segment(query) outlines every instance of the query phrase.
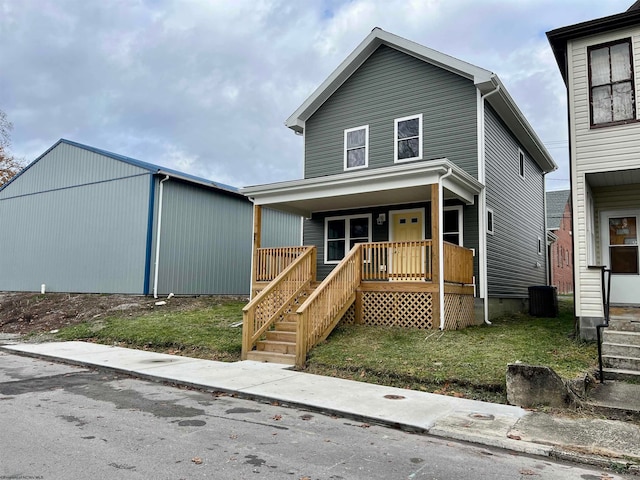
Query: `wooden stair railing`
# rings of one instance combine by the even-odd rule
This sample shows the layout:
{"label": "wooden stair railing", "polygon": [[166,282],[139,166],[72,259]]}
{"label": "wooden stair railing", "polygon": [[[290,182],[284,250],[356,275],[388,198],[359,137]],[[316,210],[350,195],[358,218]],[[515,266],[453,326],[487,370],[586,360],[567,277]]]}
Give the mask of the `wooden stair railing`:
{"label": "wooden stair railing", "polygon": [[258,341],[291,306],[300,294],[316,279],[316,247],[308,247],[297,259],[290,264],[265,288],[250,301],[243,309],[243,334],[241,359],[246,360]]}
{"label": "wooden stair railing", "polygon": [[299,308],[296,312],[297,317],[296,328],[296,350],[295,365],[301,367],[305,364],[307,353],[317,344],[327,338],[347,310],[355,302],[356,291],[360,284],[362,272],[362,245],[356,244],[347,255],[323,281]]}

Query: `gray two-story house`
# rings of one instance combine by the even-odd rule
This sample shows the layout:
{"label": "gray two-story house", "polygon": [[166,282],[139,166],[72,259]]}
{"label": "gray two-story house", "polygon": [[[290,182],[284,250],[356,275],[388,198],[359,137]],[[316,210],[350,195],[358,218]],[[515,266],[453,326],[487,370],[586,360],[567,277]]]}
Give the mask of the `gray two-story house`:
{"label": "gray two-story house", "polygon": [[[253,289],[255,297],[245,311],[244,357],[302,363],[308,349],[327,335],[340,319],[374,325],[396,325],[423,328],[455,329],[487,320],[507,310],[524,308],[529,286],[547,284],[544,176],[557,166],[499,79],[496,74],[376,28],[287,120],[285,124],[304,139],[304,179],[245,188],[241,191],[254,200],[254,256]],[[303,247],[275,249],[260,248],[262,206],[304,215]],[[297,346],[285,345],[287,340],[297,340]],[[289,335],[270,331],[289,329]]]}

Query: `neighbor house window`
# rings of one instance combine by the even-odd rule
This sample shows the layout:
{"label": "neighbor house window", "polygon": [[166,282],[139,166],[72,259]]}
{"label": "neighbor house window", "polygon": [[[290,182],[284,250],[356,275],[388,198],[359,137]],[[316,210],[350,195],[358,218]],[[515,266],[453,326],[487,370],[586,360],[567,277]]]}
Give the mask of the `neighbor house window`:
{"label": "neighbor house window", "polygon": [[522,150],[518,150],[518,160],[519,170],[519,174],[523,179],[525,176],[525,158],[524,154]]}
{"label": "neighbor house window", "polygon": [[396,162],[412,160],[418,160],[422,159],[422,114],[395,119],[394,138],[395,138],[394,151],[394,158]]}
{"label": "neighbor house window", "polygon": [[368,154],[369,132],[369,126],[364,126],[348,129],[344,131],[344,169],[347,170],[351,169],[364,168],[368,166]]}
{"label": "neighbor house window", "polygon": [[444,207],[443,212],[443,237],[444,241],[461,246],[463,245],[463,215],[462,206],[454,206],[452,207]]}
{"label": "neighbor house window", "polygon": [[591,125],[595,126],[623,122],[635,119],[634,85],[631,40],[625,39],[613,43],[591,47],[588,50]]}
{"label": "neighbor house window", "polygon": [[357,243],[371,242],[371,215],[360,215],[358,216],[330,217],[325,219],[325,263],[339,263],[350,249]]}
{"label": "neighbor house window", "polygon": [[494,233],[494,213],[492,209],[488,208],[487,211],[487,233],[491,234],[492,236]]}

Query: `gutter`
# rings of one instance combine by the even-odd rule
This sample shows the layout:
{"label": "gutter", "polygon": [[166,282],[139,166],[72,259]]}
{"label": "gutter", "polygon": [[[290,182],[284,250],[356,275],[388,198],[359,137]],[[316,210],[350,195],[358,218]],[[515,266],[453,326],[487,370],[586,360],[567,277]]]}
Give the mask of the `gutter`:
{"label": "gutter", "polygon": [[166,175],[164,179],[159,182],[158,219],[157,225],[156,240],[155,262],[154,271],[154,281],[153,292],[154,298],[158,298],[158,294],[157,289],[158,289],[159,267],[160,246],[161,234],[162,217],[163,199],[163,183],[170,179],[169,175]]}
{"label": "gutter", "polygon": [[[479,196],[479,207],[478,209],[480,233],[479,238],[479,272],[481,288],[481,298],[484,298],[483,307],[484,324],[491,325],[489,318],[488,298],[487,251],[487,211],[486,188],[485,186]],[[479,137],[481,143],[480,148],[480,155],[481,157],[478,172],[480,184],[486,185],[486,172],[485,167],[486,163],[485,122],[485,102],[486,98],[500,91],[500,82],[492,90],[480,96],[479,120],[482,131]]]}

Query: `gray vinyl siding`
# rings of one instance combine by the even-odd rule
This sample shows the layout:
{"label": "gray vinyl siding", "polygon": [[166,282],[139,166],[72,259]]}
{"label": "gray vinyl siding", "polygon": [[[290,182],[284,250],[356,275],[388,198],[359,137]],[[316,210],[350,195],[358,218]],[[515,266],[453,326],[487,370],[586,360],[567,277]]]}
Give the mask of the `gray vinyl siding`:
{"label": "gray vinyl siding", "polygon": [[[41,284],[46,284],[47,291],[89,293],[90,292],[143,294],[150,177],[147,175],[73,186],[57,176],[64,176],[69,166],[61,162],[56,170],[41,160],[35,167],[4,189],[0,205],[0,216],[3,226],[0,230],[0,291],[39,291]],[[103,179],[120,175],[121,169],[109,170],[108,165],[98,161],[104,167],[100,175],[84,174],[83,178],[77,176],[75,180]],[[57,186],[57,190],[37,192],[33,185],[43,188]],[[15,191],[23,196],[13,196]],[[116,167],[118,162],[109,161]],[[45,171],[47,178],[41,178]]]}
{"label": "gray vinyl siding", "polygon": [[[486,107],[486,177],[487,207],[494,210],[494,235],[487,234],[487,271],[489,295],[495,297],[527,297],[529,286],[546,285],[547,273],[544,222],[544,178],[542,172],[525,151],[525,173],[524,180],[519,174],[519,150],[520,146],[491,108]],[[538,254],[538,236],[543,242],[542,255]]]}
{"label": "gray vinyl siding", "polygon": [[476,125],[477,105],[476,89],[472,81],[386,46],[381,46],[361,66],[305,123],[305,178],[317,177],[342,173],[344,169],[344,130],[369,124],[369,169],[394,165],[394,119],[416,114],[423,113],[423,159],[447,158],[473,176],[477,178],[477,129]]}
{"label": "gray vinyl siding", "polygon": [[[177,295],[244,294],[248,293],[250,284],[251,250],[252,204],[246,199],[213,191],[186,183],[170,179],[163,184],[163,198],[158,279],[158,295],[165,295],[171,293]],[[151,271],[149,291],[153,292],[154,267]],[[157,233],[157,208],[154,229]],[[152,258],[155,258],[155,238]]]}

